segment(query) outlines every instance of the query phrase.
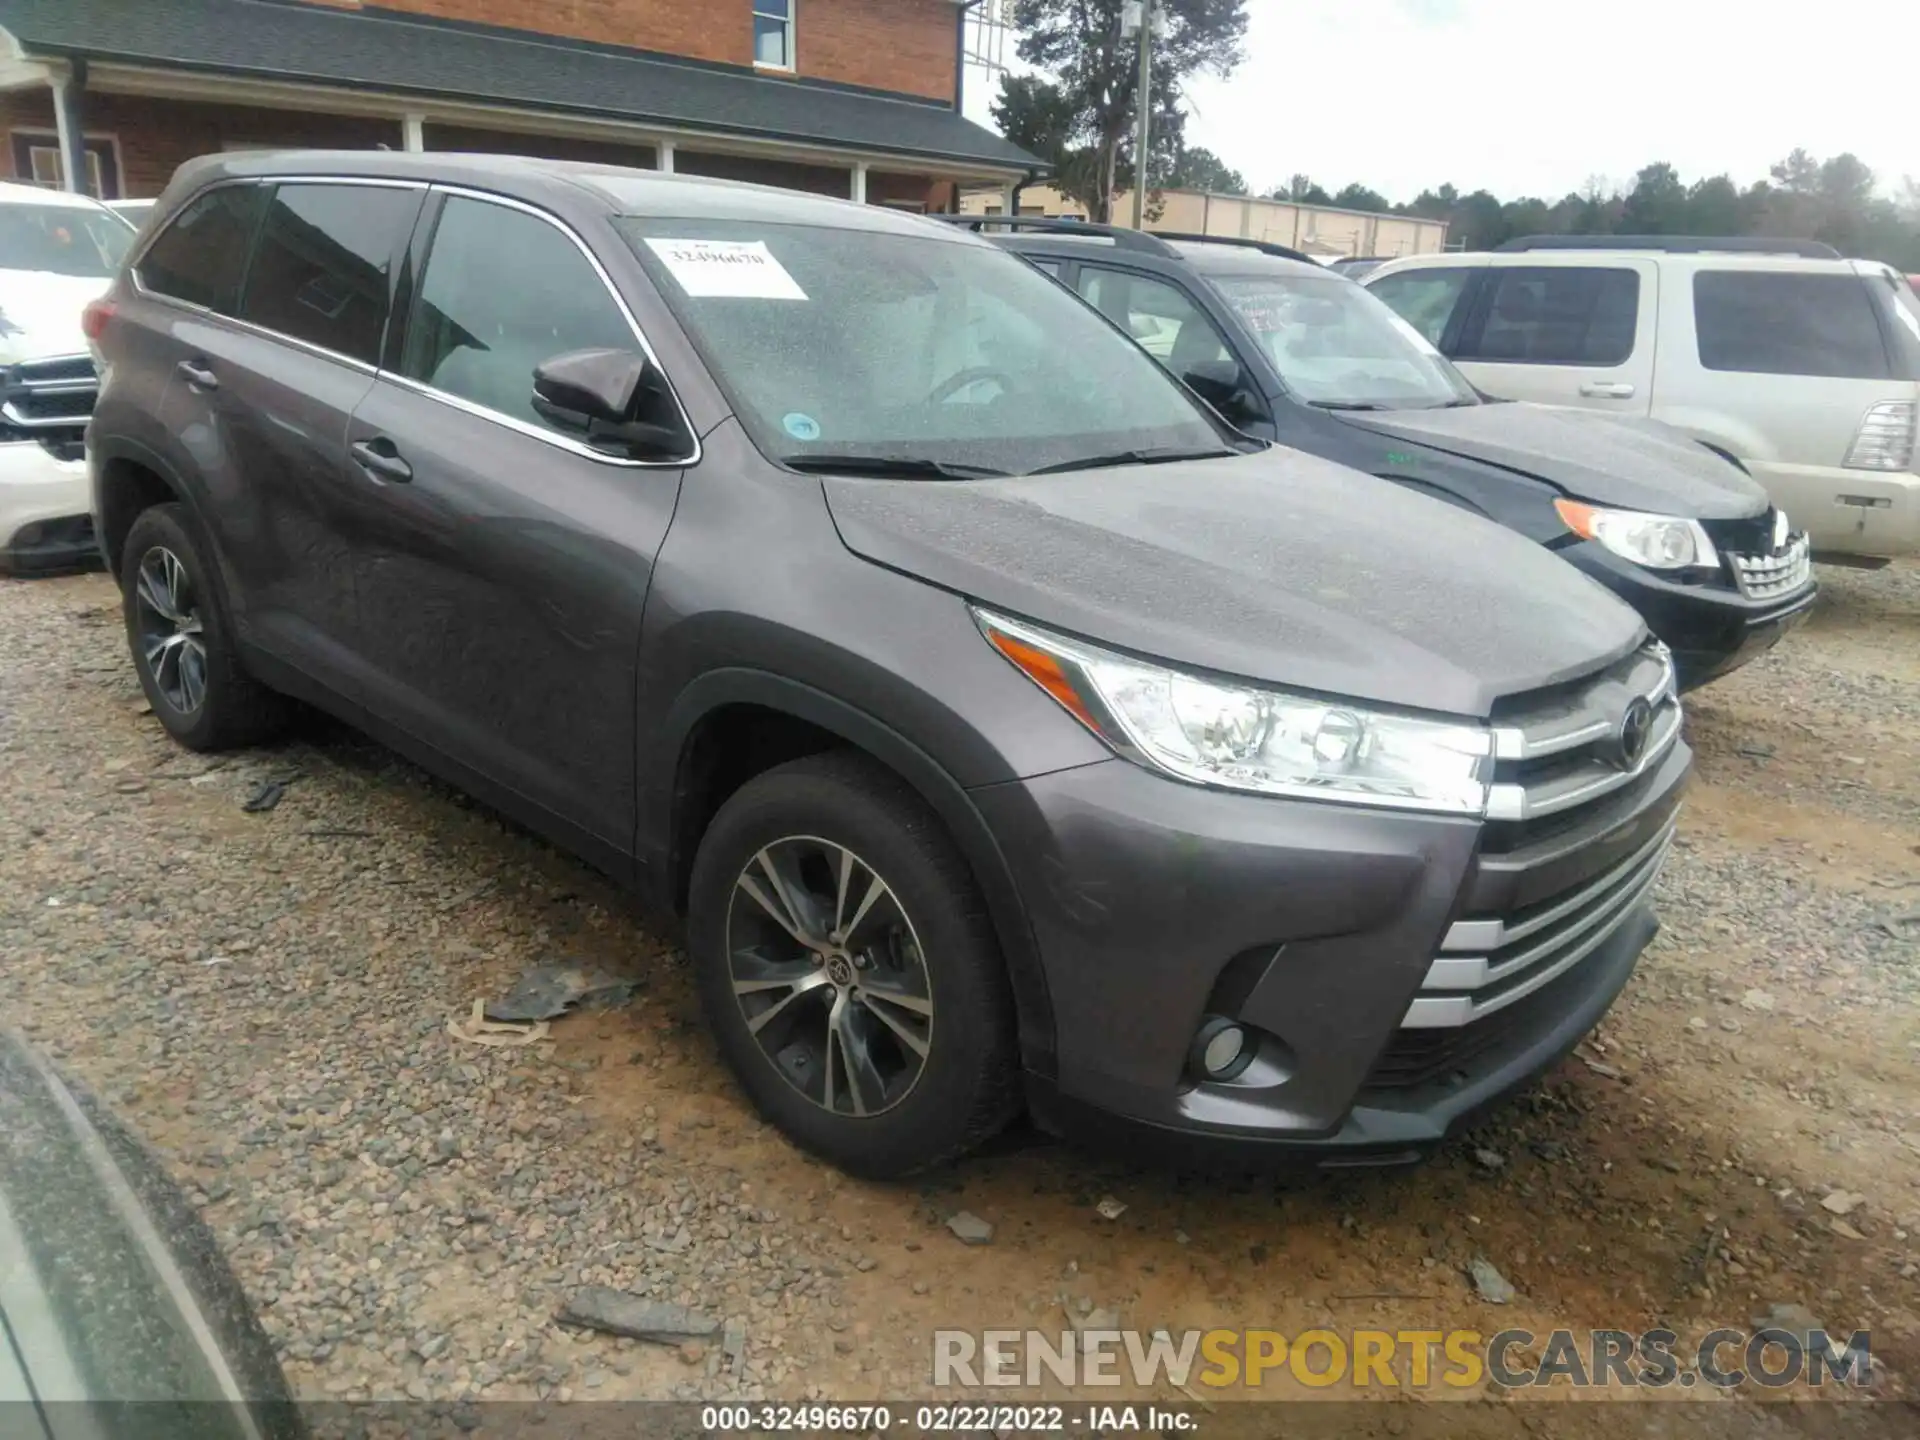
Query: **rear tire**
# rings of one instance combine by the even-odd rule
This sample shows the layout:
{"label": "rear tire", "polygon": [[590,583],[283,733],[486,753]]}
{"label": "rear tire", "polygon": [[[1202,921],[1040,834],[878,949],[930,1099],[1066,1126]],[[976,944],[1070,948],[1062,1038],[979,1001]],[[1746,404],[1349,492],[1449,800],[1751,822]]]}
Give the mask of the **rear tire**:
{"label": "rear tire", "polygon": [[249,676],[233,643],[232,631],[219,601],[206,551],[184,506],[176,502],[149,507],[135,519],[124,545],[120,577],[125,622],[136,671],[155,716],[176,741],[195,751],[216,751],[262,743],[283,730],[290,716],[290,702]]}
{"label": "rear tire", "polygon": [[721,807],[702,839],[691,878],[687,935],[700,996],[723,1055],[760,1113],[798,1145],[856,1175],[887,1180],[940,1165],[981,1144],[1005,1126],[1019,1108],[1015,1017],[1002,957],[970,873],[935,815],[901,780],[863,756],[839,751],[784,764],[748,782]]}

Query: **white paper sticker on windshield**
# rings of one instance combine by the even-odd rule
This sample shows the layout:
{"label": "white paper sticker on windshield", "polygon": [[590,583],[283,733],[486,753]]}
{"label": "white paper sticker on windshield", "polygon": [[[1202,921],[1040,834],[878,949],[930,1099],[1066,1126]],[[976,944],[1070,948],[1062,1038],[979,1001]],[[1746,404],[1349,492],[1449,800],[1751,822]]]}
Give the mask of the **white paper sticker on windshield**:
{"label": "white paper sticker on windshield", "polygon": [[647,238],[646,242],[690,298],[724,297],[806,301],[808,297],[763,242]]}

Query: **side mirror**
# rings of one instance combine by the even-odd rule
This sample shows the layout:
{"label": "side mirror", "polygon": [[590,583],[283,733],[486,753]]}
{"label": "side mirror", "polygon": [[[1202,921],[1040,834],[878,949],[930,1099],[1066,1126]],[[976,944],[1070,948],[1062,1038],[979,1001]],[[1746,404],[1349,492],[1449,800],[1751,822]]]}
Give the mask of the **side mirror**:
{"label": "side mirror", "polygon": [[1182,377],[1185,383],[1230,423],[1236,426],[1265,419],[1262,408],[1252,393],[1245,370],[1233,360],[1213,360],[1198,363],[1190,367]]}
{"label": "side mirror", "polygon": [[590,349],[564,353],[541,363],[534,371],[532,408],[557,428],[577,434],[594,448],[635,458],[669,458],[691,449],[674,413],[664,377],[645,356],[626,350]]}

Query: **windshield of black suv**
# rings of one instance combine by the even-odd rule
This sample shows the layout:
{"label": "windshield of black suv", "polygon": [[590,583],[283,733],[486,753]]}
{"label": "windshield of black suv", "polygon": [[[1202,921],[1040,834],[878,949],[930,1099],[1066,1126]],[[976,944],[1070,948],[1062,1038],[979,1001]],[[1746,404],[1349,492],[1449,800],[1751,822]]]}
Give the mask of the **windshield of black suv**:
{"label": "windshield of black suv", "polygon": [[1337,276],[1277,274],[1213,277],[1212,283],[1243,318],[1268,353],[1289,390],[1305,403],[1332,408],[1413,409],[1477,403],[1475,392],[1457,370],[1391,308],[1352,281]]}
{"label": "windshield of black suv", "polygon": [[1223,431],[1150,358],[1058,283],[1000,248],[954,236],[729,220],[644,218],[618,223],[763,451],[784,460],[824,464],[829,456],[918,463],[929,478],[958,478],[968,473],[1023,473],[1131,451],[1162,457],[1223,451]]}
{"label": "windshield of black suv", "polygon": [[128,223],[109,212],[77,206],[25,203],[0,203],[0,269],[39,272],[71,277],[105,279],[111,277],[137,233]]}

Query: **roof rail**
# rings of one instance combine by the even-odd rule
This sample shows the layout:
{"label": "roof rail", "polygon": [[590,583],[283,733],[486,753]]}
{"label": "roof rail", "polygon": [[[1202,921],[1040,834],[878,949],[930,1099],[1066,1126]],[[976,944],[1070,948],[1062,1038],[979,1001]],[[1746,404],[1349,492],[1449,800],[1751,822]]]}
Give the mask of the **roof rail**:
{"label": "roof rail", "polygon": [[1059,217],[929,214],[926,218],[945,222],[978,232],[990,227],[1012,231],[1026,231],[1088,235],[1111,239],[1117,248],[1139,250],[1166,258],[1177,257],[1178,252],[1158,236],[1129,228]]}
{"label": "roof rail", "polygon": [[1298,250],[1271,242],[1245,237],[1233,237],[1196,233],[1154,231],[1154,236],[1162,240],[1195,243],[1219,244],[1252,249],[1268,255],[1318,265],[1312,257]]}
{"label": "roof rail", "polygon": [[1698,253],[1744,253],[1788,255],[1817,259],[1841,259],[1840,252],[1827,243],[1804,239],[1753,237],[1710,237],[1667,235],[1534,235],[1511,239],[1495,248],[1500,252],[1563,250],[1645,250],[1679,254]]}

